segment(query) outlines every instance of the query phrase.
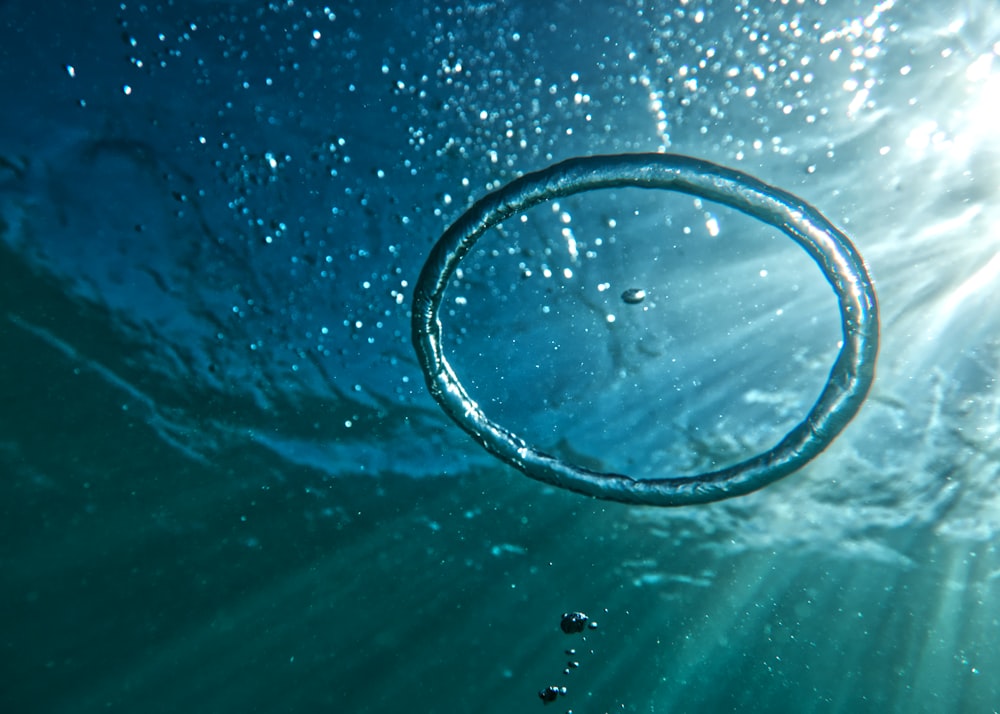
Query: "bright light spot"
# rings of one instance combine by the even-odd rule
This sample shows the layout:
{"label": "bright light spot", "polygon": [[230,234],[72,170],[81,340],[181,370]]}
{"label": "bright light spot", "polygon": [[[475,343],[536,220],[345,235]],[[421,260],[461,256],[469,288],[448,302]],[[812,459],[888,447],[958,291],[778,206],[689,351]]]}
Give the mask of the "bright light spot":
{"label": "bright light spot", "polygon": [[978,82],[987,81],[991,78],[993,65],[994,55],[991,53],[981,55],[966,69],[966,79],[970,82]]}
{"label": "bright light spot", "polygon": [[940,143],[944,137],[944,132],[940,131],[938,125],[935,121],[929,120],[918,125],[911,131],[906,140],[906,143],[909,148],[916,150],[922,150],[926,149],[933,143]]}
{"label": "bright light spot", "polygon": [[571,228],[566,227],[562,229],[562,234],[566,242],[568,252],[572,260],[577,261],[579,254],[577,242]]}
{"label": "bright light spot", "polygon": [[867,101],[869,96],[869,90],[865,88],[858,91],[850,103],[847,111],[848,115],[855,115],[864,105]]}

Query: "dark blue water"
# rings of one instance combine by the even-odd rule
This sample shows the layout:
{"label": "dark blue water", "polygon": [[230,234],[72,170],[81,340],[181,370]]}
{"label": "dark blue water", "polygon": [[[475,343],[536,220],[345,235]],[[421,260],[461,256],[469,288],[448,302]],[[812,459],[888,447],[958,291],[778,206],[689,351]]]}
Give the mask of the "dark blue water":
{"label": "dark blue water", "polygon": [[[1000,140],[993,126],[1000,92],[1000,27],[991,2],[917,3],[541,3],[37,3],[9,0],[0,9],[0,712],[307,712],[990,712],[1000,706],[997,577],[1000,326],[998,319]],[[874,277],[884,318],[877,380],[865,407],[834,445],[802,471],[756,494],[718,504],[663,510],[604,503],[539,484],[498,463],[454,425],[429,397],[409,339],[411,290],[432,244],[471,202],[517,176],[572,156],[633,151],[679,151],[736,168],[802,196],[852,237]],[[625,189],[588,193],[540,206],[492,231],[465,260],[442,309],[450,360],[488,416],[575,464],[649,477],[721,468],[769,447],[804,416],[822,388],[841,340],[836,299],[814,263],[782,233],[726,208],[674,194]],[[558,625],[565,611],[584,611],[599,627],[567,636]],[[537,692],[551,684],[567,690],[546,708]],[[620,299],[632,287],[648,293],[638,305]]]}

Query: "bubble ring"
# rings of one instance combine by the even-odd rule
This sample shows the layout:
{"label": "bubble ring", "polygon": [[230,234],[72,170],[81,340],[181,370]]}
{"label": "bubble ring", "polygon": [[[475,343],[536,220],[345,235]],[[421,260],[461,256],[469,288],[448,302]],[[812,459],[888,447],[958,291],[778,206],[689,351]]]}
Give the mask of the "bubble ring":
{"label": "bubble ring", "polygon": [[[415,286],[412,310],[412,339],[430,392],[446,414],[495,456],[532,478],[552,485],[607,500],[659,506],[676,506],[717,501],[755,491],[793,472],[822,452],[858,412],[874,379],[879,333],[877,298],[863,260],[849,239],[809,204],[791,194],[768,185],[744,173],[686,156],[667,154],[624,154],[574,158],[523,176],[479,200],[445,231],[432,249]],[[569,464],[535,449],[513,433],[489,420],[467,392],[443,353],[438,314],[446,287],[458,265],[485,232],[510,217],[542,202],[590,190],[621,187],[635,187],[678,191],[726,205],[776,227],[793,239],[816,261],[838,297],[844,341],[821,394],[807,416],[773,448],[727,468],[693,475],[639,480],[622,474],[598,472]]]}

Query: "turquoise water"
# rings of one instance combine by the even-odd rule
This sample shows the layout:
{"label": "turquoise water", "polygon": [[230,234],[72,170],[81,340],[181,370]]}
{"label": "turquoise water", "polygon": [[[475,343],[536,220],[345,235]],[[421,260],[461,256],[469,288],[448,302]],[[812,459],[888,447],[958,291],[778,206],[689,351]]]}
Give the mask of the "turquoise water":
{"label": "turquoise water", "polygon": [[[0,712],[993,712],[1000,706],[996,553],[1000,345],[996,303],[999,146],[993,122],[1000,71],[1000,30],[991,3],[662,4],[510,3],[312,3],[32,4],[15,0],[0,4],[0,438]],[[575,155],[672,150],[734,167],[804,197],[853,239],[874,278],[884,322],[876,382],[859,415],[829,449],[801,471],[744,498],[674,510],[597,501],[535,482],[497,462],[453,424],[429,397],[409,339],[411,290],[435,239],[471,202],[519,175]],[[444,296],[448,356],[485,413],[544,449],[586,467],[649,477],[722,468],[774,444],[817,399],[840,345],[836,298],[812,261],[781,233],[722,207],[678,195],[614,189],[542,205],[484,237]],[[564,635],[562,614],[581,611],[598,627]],[[547,706],[537,696],[548,685],[567,689]]]}

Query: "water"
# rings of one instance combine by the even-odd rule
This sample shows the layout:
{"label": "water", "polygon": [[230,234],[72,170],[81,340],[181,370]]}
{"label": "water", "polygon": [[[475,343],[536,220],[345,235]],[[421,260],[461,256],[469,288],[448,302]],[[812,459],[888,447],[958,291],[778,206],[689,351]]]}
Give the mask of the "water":
{"label": "water", "polygon": [[[622,3],[610,10],[579,3],[394,4],[222,3],[35,5],[16,0],[0,4],[0,396],[0,568],[0,711],[23,712],[159,711],[556,712],[991,712],[997,707],[998,435],[997,213],[1000,28],[991,3]],[[435,238],[474,200],[518,175],[575,155],[660,150],[685,153],[737,168],[804,197],[853,238],[874,276],[883,316],[877,379],[868,403],[835,444],[804,470],[750,497],[666,511],[599,502],[538,484],[497,463],[448,420],[427,393],[409,339],[411,288]],[[488,415],[574,463],[647,477],[725,466],[773,444],[815,401],[839,346],[836,300],[814,264],[785,236],[742,215],[680,195],[624,190],[589,193],[538,207],[482,240],[442,309],[452,362]],[[579,609],[600,625],[577,636],[559,631],[560,615]],[[538,690],[565,685],[568,693],[544,708]],[[641,304],[620,299],[627,289],[645,290]]]}

